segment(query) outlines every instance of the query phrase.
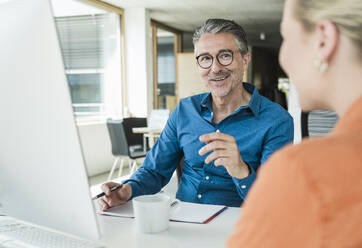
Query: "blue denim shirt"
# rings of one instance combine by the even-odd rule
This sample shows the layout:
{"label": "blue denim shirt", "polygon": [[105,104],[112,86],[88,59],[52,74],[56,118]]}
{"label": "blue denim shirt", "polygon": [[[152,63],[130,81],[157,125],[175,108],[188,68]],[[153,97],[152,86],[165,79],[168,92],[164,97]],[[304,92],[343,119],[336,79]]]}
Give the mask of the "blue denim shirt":
{"label": "blue denim shirt", "polygon": [[[212,98],[210,93],[201,94],[182,99],[173,112],[159,138],[146,157],[142,165],[130,178],[124,182],[130,184],[133,192],[132,197],[140,195],[157,193],[160,189],[168,183],[180,160],[184,155],[184,166],[181,179],[176,196],[180,200],[190,202],[240,207],[256,177],[256,172],[262,163],[275,151],[293,140],[294,131],[292,117],[279,105],[261,96],[253,85],[244,82],[244,87],[252,96],[248,106],[242,106],[219,123],[213,123]],[[206,144],[199,141],[199,136],[217,131],[234,136],[242,158],[249,166],[251,174],[243,179],[232,178],[223,166],[215,167],[213,162],[206,165],[204,161],[208,154],[200,156],[197,151]]]}

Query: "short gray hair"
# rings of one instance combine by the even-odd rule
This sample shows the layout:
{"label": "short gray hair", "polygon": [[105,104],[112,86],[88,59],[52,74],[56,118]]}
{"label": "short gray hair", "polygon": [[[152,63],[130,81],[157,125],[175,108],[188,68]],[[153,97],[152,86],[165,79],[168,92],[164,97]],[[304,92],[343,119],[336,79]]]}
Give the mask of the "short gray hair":
{"label": "short gray hair", "polygon": [[247,41],[246,34],[243,28],[239,25],[233,21],[224,19],[207,19],[204,24],[195,30],[193,37],[193,41],[194,47],[197,42],[198,42],[202,35],[209,33],[215,34],[222,33],[229,33],[233,35],[237,44],[242,55],[245,55],[248,51],[248,46]]}

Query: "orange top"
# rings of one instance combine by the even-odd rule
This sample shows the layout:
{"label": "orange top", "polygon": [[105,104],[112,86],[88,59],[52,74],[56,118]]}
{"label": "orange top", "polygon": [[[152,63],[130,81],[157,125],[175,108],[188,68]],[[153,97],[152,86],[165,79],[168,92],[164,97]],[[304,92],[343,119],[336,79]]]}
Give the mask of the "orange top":
{"label": "orange top", "polygon": [[289,146],[277,152],[265,163],[260,171],[259,177],[250,191],[243,208],[241,212],[241,216],[231,236],[227,242],[226,247],[265,248],[312,248],[317,247],[321,248],[362,247],[362,97],[360,97],[348,110],[338,122],[334,130],[328,135],[324,137],[305,140],[299,145]]}

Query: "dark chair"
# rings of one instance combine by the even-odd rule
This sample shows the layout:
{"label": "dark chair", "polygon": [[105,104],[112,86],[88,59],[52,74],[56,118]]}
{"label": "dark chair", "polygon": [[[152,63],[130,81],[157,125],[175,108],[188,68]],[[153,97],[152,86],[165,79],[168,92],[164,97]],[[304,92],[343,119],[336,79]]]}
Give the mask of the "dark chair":
{"label": "dark chair", "polygon": [[109,175],[107,180],[111,180],[113,173],[116,168],[119,160],[121,161],[119,170],[118,177],[121,175],[123,168],[124,158],[128,159],[129,166],[131,175],[136,169],[137,165],[136,159],[147,156],[145,151],[144,153],[143,142],[143,138],[142,134],[135,134],[131,131],[133,127],[142,127],[147,125],[147,121],[146,118],[126,118],[122,120],[115,120],[107,119],[107,127],[109,134],[112,147],[112,153],[116,158]]}
{"label": "dark chair", "polygon": [[309,137],[308,128],[308,112],[302,112],[301,115],[301,134],[302,138],[307,137]]}
{"label": "dark chair", "polygon": [[123,124],[124,130],[128,144],[131,150],[131,152],[135,150],[139,151],[140,153],[141,149],[142,149],[146,150],[144,151],[149,150],[147,143],[144,142],[143,137],[144,134],[140,133],[134,133],[132,129],[134,128],[141,127],[147,127],[147,118],[139,118],[133,117],[131,118],[124,118],[123,120]]}

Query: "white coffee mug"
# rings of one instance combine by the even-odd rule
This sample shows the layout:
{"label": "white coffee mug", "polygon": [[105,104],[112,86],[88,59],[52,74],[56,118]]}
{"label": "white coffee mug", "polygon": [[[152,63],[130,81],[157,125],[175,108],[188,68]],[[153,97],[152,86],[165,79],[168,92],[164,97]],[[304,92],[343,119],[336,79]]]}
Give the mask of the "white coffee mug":
{"label": "white coffee mug", "polygon": [[133,209],[136,223],[136,227],[137,231],[144,233],[156,233],[161,232],[167,230],[169,225],[170,209],[170,205],[171,201],[169,196],[161,194],[157,194],[153,195],[146,195],[140,196],[133,198]]}

